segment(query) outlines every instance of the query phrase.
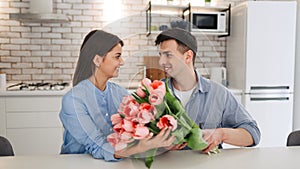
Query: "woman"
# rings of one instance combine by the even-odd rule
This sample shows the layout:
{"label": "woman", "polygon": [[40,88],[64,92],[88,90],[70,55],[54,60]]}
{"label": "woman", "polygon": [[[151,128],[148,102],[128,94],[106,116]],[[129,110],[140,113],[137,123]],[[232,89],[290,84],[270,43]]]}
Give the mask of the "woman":
{"label": "woman", "polygon": [[134,154],[141,153],[153,148],[165,147],[170,146],[174,139],[174,136],[169,137],[170,129],[163,129],[158,135],[154,137],[150,135],[146,138],[142,140],[136,145],[121,151],[115,152],[113,147],[106,141],[106,136],[112,132],[112,125],[110,119],[111,115],[117,113],[118,108],[124,96],[129,95],[125,89],[114,83],[108,81],[110,78],[118,76],[119,69],[124,63],[122,56],[122,51],[123,41],[119,39],[116,35],[111,34],[101,30],[92,30],[85,38],[80,50],[80,54],[73,79],[73,88],[64,95],[62,102],[62,108],[59,115],[65,129],[64,136],[64,142],[61,149],[61,154],[90,154],[95,158],[100,158],[109,161],[117,161],[121,158],[130,156]]}

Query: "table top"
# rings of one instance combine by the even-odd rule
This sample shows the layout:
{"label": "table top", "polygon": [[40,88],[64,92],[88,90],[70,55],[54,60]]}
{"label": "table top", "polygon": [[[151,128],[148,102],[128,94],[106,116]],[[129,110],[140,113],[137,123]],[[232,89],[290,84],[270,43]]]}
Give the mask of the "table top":
{"label": "table top", "polygon": [[[229,169],[235,169],[239,168],[246,169],[294,169],[299,168],[300,146],[298,147],[285,147],[263,148],[242,148],[224,149],[218,154],[209,155],[194,151],[187,150],[177,151],[171,151],[156,157],[152,165],[151,169],[197,169],[201,168],[206,169],[218,169],[222,168]],[[95,159],[88,155],[76,155],[60,155],[38,156],[24,156],[4,157],[0,157],[0,168],[3,169],[80,169],[119,169],[123,168],[130,169],[141,169],[146,168],[142,160],[132,159],[126,159],[119,162],[106,162],[100,159]]]}

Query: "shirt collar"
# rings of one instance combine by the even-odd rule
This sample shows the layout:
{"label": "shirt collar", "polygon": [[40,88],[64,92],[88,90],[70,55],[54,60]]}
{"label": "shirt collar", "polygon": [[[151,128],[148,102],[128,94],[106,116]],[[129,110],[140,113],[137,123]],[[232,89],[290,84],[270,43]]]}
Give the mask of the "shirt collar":
{"label": "shirt collar", "polygon": [[85,79],[87,80],[84,80],[87,86],[88,87],[92,89],[97,93],[104,96],[107,95],[111,84],[110,84],[109,80],[106,84],[106,89],[105,87],[104,91],[102,91],[95,86],[89,79]]}
{"label": "shirt collar", "polygon": [[[203,78],[198,70],[195,70],[195,73],[198,80],[197,87],[197,91],[198,89],[200,93],[205,93],[209,91],[211,87],[211,84],[209,80],[205,78]],[[173,78],[170,79],[168,84],[173,93],[174,93],[174,87],[172,83]],[[165,82],[165,79],[164,80]]]}
{"label": "shirt collar", "polygon": [[204,93],[208,92],[210,90],[211,86],[211,84],[209,80],[205,78],[203,78],[200,74],[199,70],[195,70],[195,73],[198,80],[198,88],[199,92]]}

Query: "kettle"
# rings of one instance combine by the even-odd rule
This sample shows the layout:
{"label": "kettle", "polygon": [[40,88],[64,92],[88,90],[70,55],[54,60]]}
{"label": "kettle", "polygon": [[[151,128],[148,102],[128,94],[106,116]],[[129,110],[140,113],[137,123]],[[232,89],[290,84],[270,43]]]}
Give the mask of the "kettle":
{"label": "kettle", "polygon": [[213,67],[209,69],[210,76],[210,80],[211,80],[218,83],[223,84],[225,86],[227,86],[226,72],[226,68],[224,67]]}

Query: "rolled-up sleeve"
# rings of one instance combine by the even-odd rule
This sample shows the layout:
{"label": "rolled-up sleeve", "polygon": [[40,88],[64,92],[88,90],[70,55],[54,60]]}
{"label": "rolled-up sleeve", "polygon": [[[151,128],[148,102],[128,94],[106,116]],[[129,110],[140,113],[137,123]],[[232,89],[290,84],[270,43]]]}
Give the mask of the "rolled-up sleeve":
{"label": "rolled-up sleeve", "polygon": [[247,130],[251,135],[253,139],[254,143],[249,146],[254,146],[258,144],[259,143],[261,134],[256,121],[244,107],[241,103],[240,104],[230,91],[229,93],[228,91],[225,104],[225,110],[223,115],[224,119],[222,126],[224,127],[239,128],[243,128]]}

